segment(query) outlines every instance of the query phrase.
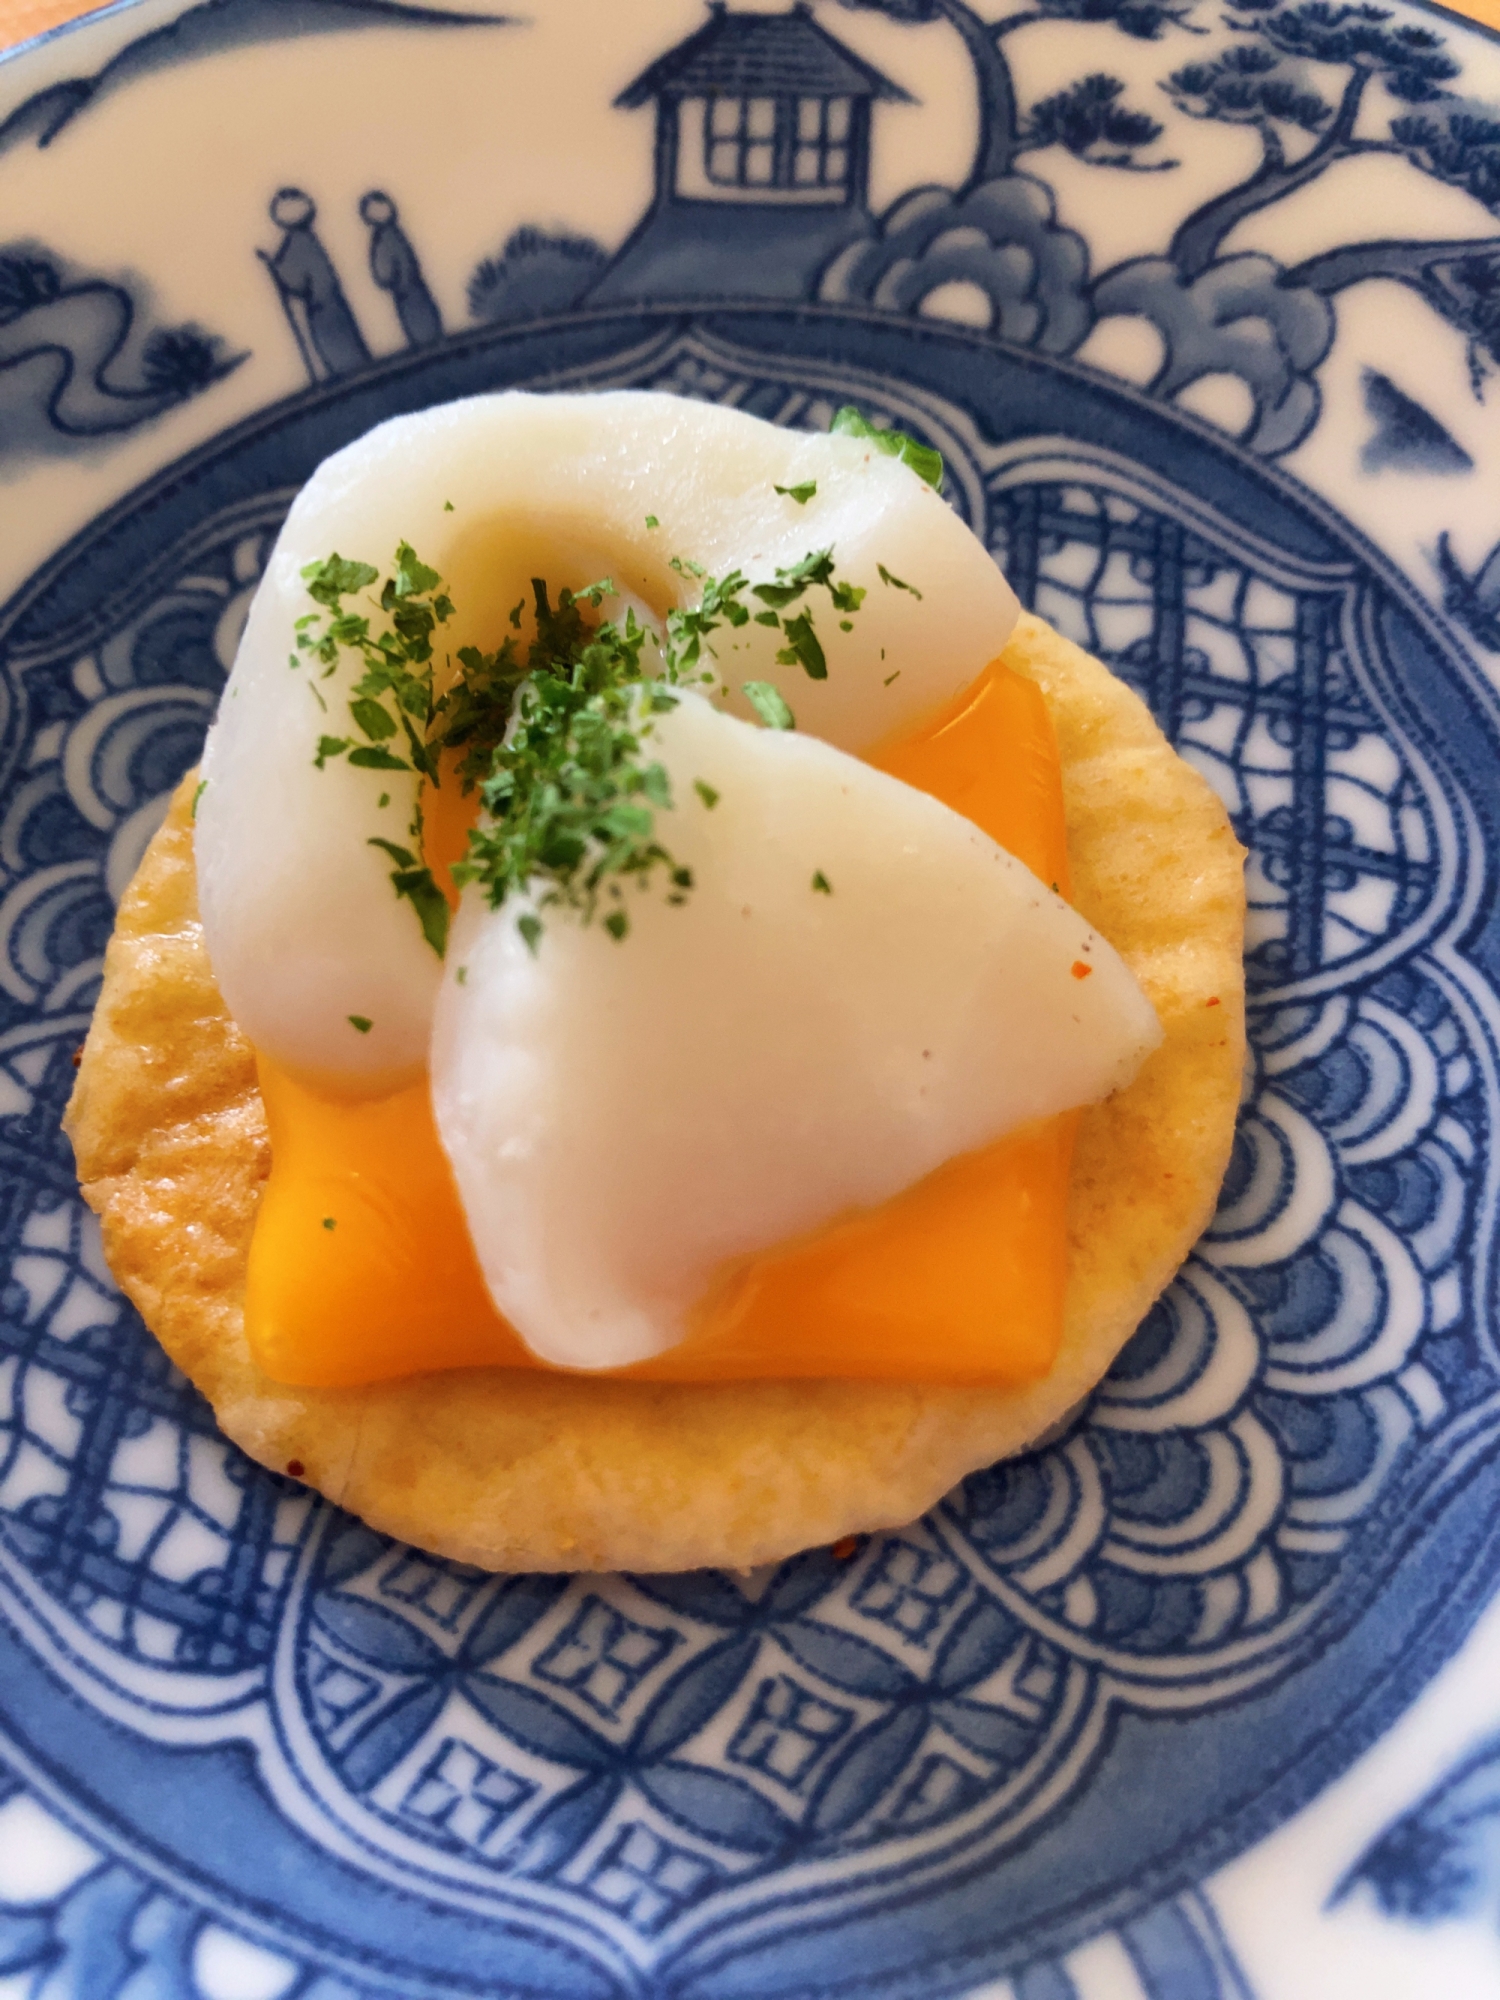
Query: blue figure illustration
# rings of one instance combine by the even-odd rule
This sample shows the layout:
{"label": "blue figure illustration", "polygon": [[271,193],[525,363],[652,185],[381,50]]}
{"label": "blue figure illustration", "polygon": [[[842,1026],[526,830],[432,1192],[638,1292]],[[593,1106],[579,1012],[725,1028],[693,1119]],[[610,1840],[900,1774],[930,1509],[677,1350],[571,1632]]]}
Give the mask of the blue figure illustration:
{"label": "blue figure illustration", "polygon": [[286,187],[277,193],[269,208],[270,219],[283,231],[282,242],[273,255],[257,251],[271,274],[310,378],[315,382],[351,372],[370,361],[369,350],[343,292],[336,269],[312,229],[317,206],[304,191]]}
{"label": "blue figure illustration", "polygon": [[408,347],[417,348],[430,345],[442,338],[443,328],[439,310],[425,281],[417,254],[399,223],[397,205],[383,191],[371,190],[362,197],[358,212],[370,230],[370,271],[376,285],[390,294]]}

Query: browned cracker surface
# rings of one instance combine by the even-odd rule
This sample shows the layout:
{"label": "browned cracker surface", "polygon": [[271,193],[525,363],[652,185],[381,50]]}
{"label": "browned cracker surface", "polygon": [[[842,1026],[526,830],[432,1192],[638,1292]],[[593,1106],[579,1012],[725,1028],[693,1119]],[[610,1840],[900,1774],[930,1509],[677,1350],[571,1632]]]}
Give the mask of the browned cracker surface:
{"label": "browned cracker surface", "polygon": [[1070,1195],[1070,1282],[1062,1355],[1046,1380],[1020,1391],[835,1381],[657,1384],[475,1369],[344,1390],[289,1388],[267,1378],[249,1357],[242,1314],[247,1248],[270,1153],[251,1049],[226,1013],[209,965],[196,903],[190,781],[185,781],[122,903],[67,1122],[86,1196],[101,1217],[109,1265],[169,1353],[208,1396],[226,1433],[268,1467],[299,1466],[309,1482],[380,1529],[455,1558],[496,1569],[668,1569],[749,1564],[916,1517],[968,1471],[1022,1448],[1059,1420],[1097,1381],[1207,1223],[1226,1162],[1244,1059],[1242,854],[1212,789],[1172,752],[1139,699],[1089,656],[1028,616],[1005,654],[1046,693],[1060,742],[1076,907],[1122,952],[1158,1011],[1166,1040],[1128,1090],[1084,1115]]}

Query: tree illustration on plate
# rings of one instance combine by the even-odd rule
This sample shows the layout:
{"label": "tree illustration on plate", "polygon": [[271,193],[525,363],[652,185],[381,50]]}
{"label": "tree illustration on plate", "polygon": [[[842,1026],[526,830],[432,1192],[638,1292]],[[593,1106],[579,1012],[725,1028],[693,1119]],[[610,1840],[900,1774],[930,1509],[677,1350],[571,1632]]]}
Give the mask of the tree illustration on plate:
{"label": "tree illustration on plate", "polygon": [[902,197],[882,218],[874,237],[849,245],[830,265],[819,284],[822,299],[965,319],[1012,340],[1056,354],[1071,353],[1087,335],[1094,320],[1087,294],[1088,249],[1080,235],[1057,224],[1053,195],[1046,183],[1017,167],[1022,157],[1058,145],[1089,165],[1132,171],[1167,171],[1175,162],[1140,157],[1164,132],[1160,121],[1124,102],[1125,83],[1105,71],[1089,73],[1022,111],[1004,44],[1027,26],[1067,20],[1104,23],[1139,41],[1157,40],[1170,24],[1185,25],[1190,7],[1161,0],[1041,0],[989,22],[966,0],[841,0],[842,5],[914,25],[942,20],[955,27],[975,69],[978,111],[977,145],[968,175],[957,192],[927,186]]}
{"label": "tree illustration on plate", "polygon": [[[1189,289],[1219,260],[1226,239],[1240,223],[1309,186],[1340,162],[1378,154],[1403,160],[1431,179],[1461,190],[1492,213],[1500,213],[1500,122],[1450,90],[1461,70],[1437,31],[1375,5],[1277,4],[1277,0],[1236,0],[1227,22],[1237,39],[1211,60],[1179,68],[1165,83],[1180,108],[1199,118],[1255,127],[1261,142],[1262,158],[1249,178],[1200,205],[1178,228],[1167,255],[1181,286]],[[1500,358],[1500,235],[1446,241],[1382,239],[1334,248],[1274,276],[1282,293],[1327,299],[1368,278],[1386,278],[1411,287],[1467,338],[1476,393],[1486,368]],[[1343,74],[1332,98],[1305,81],[1309,65]]]}
{"label": "tree illustration on plate", "polygon": [[[1334,341],[1336,296],[1362,281],[1381,277],[1409,286],[1466,339],[1474,392],[1500,358],[1500,232],[1447,241],[1382,237],[1331,249],[1290,268],[1266,253],[1225,249],[1237,227],[1315,183],[1340,162],[1371,155],[1392,156],[1500,217],[1500,112],[1460,94],[1461,68],[1441,32],[1385,6],[1334,0],[1232,0],[1223,16],[1196,0],[1032,0],[989,20],[968,0],[841,0],[841,4],[914,24],[945,20],[958,32],[974,69],[979,131],[971,170],[958,190],[916,189],[882,217],[876,237],[842,252],[822,278],[821,296],[901,311],[949,314],[1053,353],[1074,352],[1101,318],[1142,317],[1158,330],[1162,352],[1147,389],[1173,401],[1209,376],[1233,376],[1250,394],[1239,437],[1259,453],[1284,454],[1308,434],[1320,411],[1315,373]],[[1051,189],[1019,165],[1026,155],[1057,144],[1087,163],[1124,170],[1167,169],[1174,163],[1142,156],[1163,135],[1159,121],[1126,103],[1121,79],[1098,72],[1023,109],[1007,52],[1010,39],[1033,24],[1095,22],[1143,42],[1185,32],[1213,36],[1219,45],[1168,73],[1161,86],[1180,111],[1200,120],[1255,129],[1261,156],[1248,176],[1204,200],[1182,221],[1163,255],[1134,258],[1092,276],[1083,239],[1057,225]]]}
{"label": "tree illustration on plate", "polygon": [[576,305],[607,264],[606,252],[591,238],[576,234],[543,231],[530,225],[512,231],[499,254],[482,260],[469,280],[467,295],[470,312],[475,320],[500,322],[567,310]]}
{"label": "tree illustration on plate", "polygon": [[966,0],[840,0],[844,6],[916,25],[944,19],[957,30],[973,64],[978,91],[979,127],[974,160],[962,193],[1012,173],[1022,154],[1055,144],[1094,164],[1122,167],[1139,166],[1136,153],[1162,136],[1161,123],[1120,103],[1125,87],[1119,78],[1102,73],[1088,75],[1022,113],[1004,43],[1018,32],[1038,23],[1066,21],[1108,24],[1136,40],[1157,40],[1168,23],[1185,24],[1191,6],[1167,4],[1167,0],[1041,0],[989,22]]}
{"label": "tree illustration on plate", "polygon": [[[1181,108],[1200,118],[1253,126],[1261,139],[1262,159],[1248,180],[1200,205],[1179,227],[1168,254],[1185,280],[1196,278],[1213,261],[1225,239],[1242,220],[1302,189],[1342,159],[1382,152],[1410,154],[1418,120],[1397,119],[1384,137],[1360,133],[1361,113],[1374,82],[1399,103],[1428,104],[1444,99],[1444,86],[1459,75],[1459,66],[1445,51],[1442,37],[1428,27],[1396,22],[1390,9],[1373,5],[1331,5],[1321,0],[1286,7],[1271,0],[1233,0],[1229,26],[1242,37],[1211,60],[1177,69],[1165,85]],[[1344,70],[1346,76],[1335,104],[1302,81],[1308,63]]]}

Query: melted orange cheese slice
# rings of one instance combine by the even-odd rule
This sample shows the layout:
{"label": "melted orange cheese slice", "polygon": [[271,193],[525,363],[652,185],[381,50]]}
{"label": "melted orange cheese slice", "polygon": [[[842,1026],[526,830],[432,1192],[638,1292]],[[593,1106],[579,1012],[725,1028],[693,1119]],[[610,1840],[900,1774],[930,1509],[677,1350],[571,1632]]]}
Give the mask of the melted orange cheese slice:
{"label": "melted orange cheese slice", "polygon": [[[1066,1272],[1066,1195],[1077,1113],[1067,1113],[954,1159],[886,1203],[725,1267],[710,1286],[681,1345],[621,1373],[647,1380],[836,1377],[1016,1384],[1049,1371],[1060,1339]],[[328,1096],[263,1059],[258,1065],[274,1160],[252,1237],[244,1315],[253,1356],[272,1379],[303,1386],[344,1386],[465,1366],[544,1367],[494,1309],[480,1273],[448,1162],[437,1137],[426,1079],[382,1099]],[[998,661],[927,725],[872,752],[868,761],[961,812],[1066,896],[1069,890],[1060,770],[1051,724],[1039,689]],[[465,829],[450,810],[428,830],[434,860],[458,857]]]}

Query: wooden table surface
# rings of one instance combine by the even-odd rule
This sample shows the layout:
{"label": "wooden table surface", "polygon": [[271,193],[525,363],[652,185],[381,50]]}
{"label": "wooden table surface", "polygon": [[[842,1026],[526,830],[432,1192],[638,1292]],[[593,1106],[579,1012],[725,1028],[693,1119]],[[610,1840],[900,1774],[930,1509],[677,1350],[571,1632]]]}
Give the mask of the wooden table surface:
{"label": "wooden table surface", "polygon": [[74,0],[0,0],[0,49],[22,41],[89,11],[86,1]]}
{"label": "wooden table surface", "polygon": [[[87,0],[0,0],[0,50],[90,11]],[[1500,0],[1451,0],[1453,11],[1465,14],[1474,19],[1500,31]],[[615,0],[606,0],[606,4],[615,4]]]}

